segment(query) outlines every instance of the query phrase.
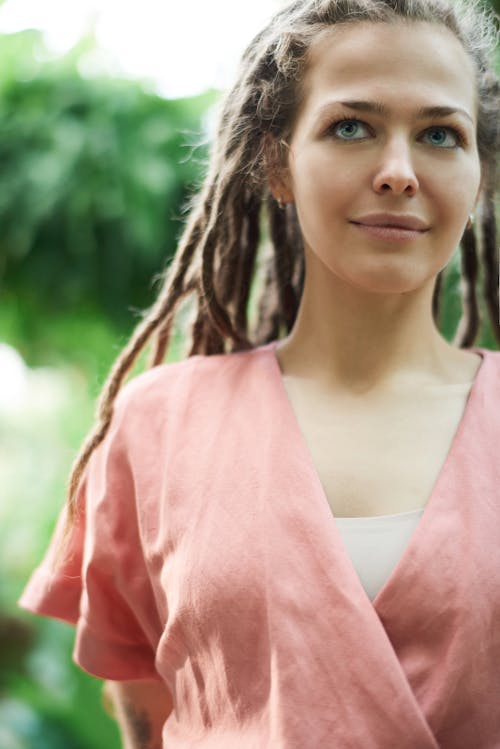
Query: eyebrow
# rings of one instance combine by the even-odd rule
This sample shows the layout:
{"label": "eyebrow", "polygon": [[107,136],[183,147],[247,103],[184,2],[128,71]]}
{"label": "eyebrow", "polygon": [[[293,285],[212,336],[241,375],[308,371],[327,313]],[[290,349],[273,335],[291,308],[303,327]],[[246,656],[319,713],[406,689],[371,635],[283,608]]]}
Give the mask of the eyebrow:
{"label": "eyebrow", "polygon": [[[319,111],[319,119],[336,104],[358,111],[380,114],[385,116],[389,114],[390,110],[384,104],[374,101],[351,100],[349,101],[333,101],[322,107]],[[466,110],[459,107],[443,106],[429,106],[419,108],[416,113],[417,119],[422,119],[436,117],[443,117],[455,114],[461,114],[473,123],[472,117]]]}

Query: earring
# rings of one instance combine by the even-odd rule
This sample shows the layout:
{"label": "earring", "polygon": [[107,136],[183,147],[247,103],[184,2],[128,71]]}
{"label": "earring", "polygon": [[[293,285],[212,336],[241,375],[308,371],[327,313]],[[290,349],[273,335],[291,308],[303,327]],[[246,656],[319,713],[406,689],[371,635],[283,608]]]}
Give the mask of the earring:
{"label": "earring", "polygon": [[285,207],[283,202],[280,196],[276,199],[277,201],[278,206],[281,210]]}
{"label": "earring", "polygon": [[467,230],[472,230],[474,226],[474,214],[470,214],[466,227]]}

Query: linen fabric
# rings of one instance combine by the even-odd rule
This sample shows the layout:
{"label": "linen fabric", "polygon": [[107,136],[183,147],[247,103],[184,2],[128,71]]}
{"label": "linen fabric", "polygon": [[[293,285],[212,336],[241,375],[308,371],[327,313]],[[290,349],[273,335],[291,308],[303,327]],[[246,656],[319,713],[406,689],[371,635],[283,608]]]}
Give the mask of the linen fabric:
{"label": "linen fabric", "polygon": [[163,728],[163,747],[172,749],[496,749],[500,741],[500,353],[473,347],[483,357],[452,444],[422,515],[399,560],[373,601],[369,599],[347,552],[285,390],[275,352],[277,341],[250,351],[210,356],[195,355],[182,362],[160,365],[130,381],[119,394],[110,431],[92,457],[80,486],[76,524],[62,564],[55,568],[55,546],[64,518],[63,510],[51,545],[20,599],[21,607],[77,625],[74,658],[79,667],[102,679],[119,680],[158,678],[171,690],[174,707]]}

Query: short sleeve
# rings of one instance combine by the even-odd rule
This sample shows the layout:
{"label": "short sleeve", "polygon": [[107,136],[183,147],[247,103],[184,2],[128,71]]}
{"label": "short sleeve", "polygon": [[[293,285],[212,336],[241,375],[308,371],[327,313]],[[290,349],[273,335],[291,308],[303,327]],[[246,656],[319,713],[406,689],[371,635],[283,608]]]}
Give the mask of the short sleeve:
{"label": "short sleeve", "polygon": [[127,413],[130,408],[127,385],[119,395],[110,428],[104,440],[94,451],[81,481],[77,497],[76,514],[69,541],[60,560],[56,556],[65,523],[66,507],[60,514],[53,536],[43,560],[29,580],[19,601],[20,606],[34,613],[68,622],[77,627],[73,659],[84,670],[100,678],[114,680],[161,679],[155,667],[156,650],[161,631],[154,593],[145,558],[144,545],[140,530],[138,500],[134,491],[134,450],[140,449],[141,438],[131,441],[127,421]]}

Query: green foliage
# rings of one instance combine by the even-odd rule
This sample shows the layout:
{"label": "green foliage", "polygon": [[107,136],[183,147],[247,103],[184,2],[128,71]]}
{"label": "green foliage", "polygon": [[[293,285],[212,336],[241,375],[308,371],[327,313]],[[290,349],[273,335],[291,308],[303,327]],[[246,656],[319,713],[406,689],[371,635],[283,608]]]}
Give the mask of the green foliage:
{"label": "green foliage", "polygon": [[40,749],[118,749],[120,742],[118,727],[103,710],[101,704],[102,682],[81,671],[71,660],[74,636],[74,629],[60,622],[42,619],[36,626],[37,634],[36,645],[25,659],[23,672],[11,673],[8,686],[8,697],[0,701],[0,739],[2,748]]}
{"label": "green foliage", "polygon": [[0,291],[9,291],[50,318],[94,304],[106,317],[122,327],[130,328],[130,309],[143,309],[153,301],[152,280],[173,256],[182,226],[182,208],[190,192],[198,185],[207,150],[203,142],[203,117],[217,96],[214,91],[192,99],[168,101],[146,91],[140,83],[117,78],[102,77],[86,78],[79,71],[94,44],[88,37],[65,57],[50,61],[37,32],[31,31],[3,36],[0,72],[0,220],[3,229],[0,244]]}
{"label": "green foliage", "polygon": [[[43,556],[64,499],[66,478],[76,450],[91,421],[95,394],[89,392],[89,381],[78,368],[66,366],[55,369],[46,368],[26,371],[26,394],[22,404],[11,411],[3,409],[0,424],[0,473],[2,477],[2,496],[8,500],[0,503],[0,563],[3,572],[0,581],[0,746],[5,749],[116,749],[120,746],[118,728],[100,707],[102,682],[81,671],[71,660],[75,629],[63,623],[33,616],[18,609],[16,603],[29,576]],[[93,380],[99,379],[95,370]]]}
{"label": "green foliage", "polygon": [[182,205],[199,182],[207,151],[202,141],[206,112],[217,96],[214,91],[192,99],[165,101],[135,82],[107,77],[89,78],[81,73],[95,40],[87,37],[64,58],[51,59],[37,31],[0,36],[0,224],[0,339],[16,347],[30,364],[44,366],[28,372],[28,399],[21,410],[3,413],[0,422],[0,469],[4,502],[0,503],[0,695],[0,746],[4,749],[114,749],[120,745],[117,727],[101,708],[101,681],[82,672],[70,661],[75,629],[60,622],[49,621],[18,611],[16,602],[28,577],[44,553],[65,495],[66,477],[83,436],[91,424],[95,398],[110,367],[143,309],[153,301],[152,280],[173,256],[182,225]]}

